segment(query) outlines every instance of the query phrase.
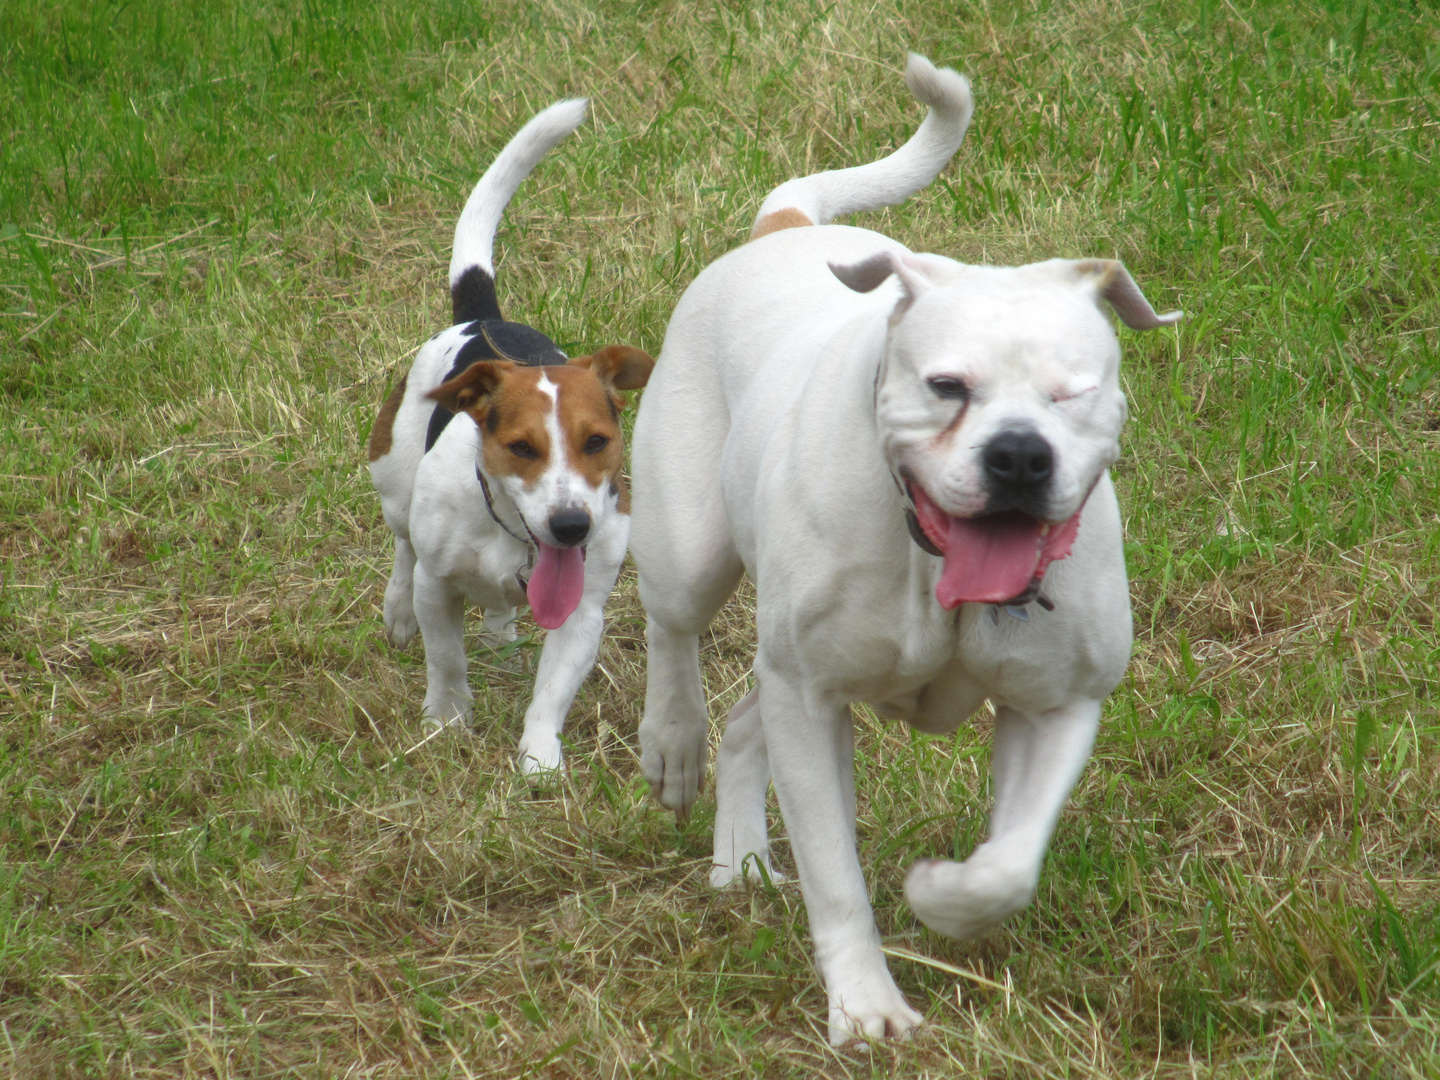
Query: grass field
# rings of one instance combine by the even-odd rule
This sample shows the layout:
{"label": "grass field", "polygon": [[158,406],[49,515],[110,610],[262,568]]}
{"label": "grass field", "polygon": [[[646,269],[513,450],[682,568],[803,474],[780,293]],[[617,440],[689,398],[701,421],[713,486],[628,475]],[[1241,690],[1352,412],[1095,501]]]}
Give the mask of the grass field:
{"label": "grass field", "polygon": [[[940,0],[488,3],[0,0],[0,1072],[18,1077],[1241,1076],[1440,1077],[1440,160],[1440,12],[1424,2]],[[920,249],[994,263],[1082,255],[1123,257],[1158,309],[1185,308],[1179,332],[1122,336],[1132,413],[1119,469],[1138,631],[1136,653],[1028,912],[985,941],[954,944],[918,927],[899,889],[913,857],[967,852],[985,830],[988,724],[935,740],[860,717],[860,849],[897,980],[931,1022],[910,1044],[832,1052],[794,886],[717,896],[706,890],[711,803],[682,825],[650,802],[636,763],[644,636],[632,578],[622,578],[600,664],[571,712],[569,773],[556,791],[533,797],[510,767],[537,643],[474,657],[475,737],[425,741],[422,654],[383,643],[379,606],[390,550],[360,449],[376,406],[418,343],[448,321],[443,276],[455,214],[490,157],[534,110],[566,94],[593,96],[592,122],[545,161],[514,203],[499,240],[501,301],[573,351],[622,340],[658,352],[669,308],[701,266],[740,241],[766,190],[794,173],[867,161],[906,138],[921,117],[899,76],[907,46],[972,75],[978,107],[969,139],[941,181],[902,208],[860,219]],[[742,596],[703,647],[716,714],[743,692],[753,637]]]}

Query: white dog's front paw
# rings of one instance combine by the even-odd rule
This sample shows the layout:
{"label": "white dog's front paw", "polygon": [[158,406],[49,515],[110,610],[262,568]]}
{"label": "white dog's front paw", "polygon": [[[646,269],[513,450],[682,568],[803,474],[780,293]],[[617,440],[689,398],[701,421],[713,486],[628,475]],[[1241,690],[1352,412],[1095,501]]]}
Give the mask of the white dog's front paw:
{"label": "white dog's front paw", "polygon": [[1027,906],[1033,896],[1037,875],[1030,866],[1016,864],[987,843],[979,848],[963,863],[929,859],[919,860],[911,868],[904,886],[905,897],[916,915],[929,929],[952,938],[969,939],[981,936]]}
{"label": "white dog's front paw", "polygon": [[391,605],[387,601],[384,611],[384,622],[387,639],[398,648],[405,648],[419,634],[419,625],[412,606],[408,603]]}
{"label": "white dog's front paw", "polygon": [[533,784],[542,783],[557,776],[562,765],[563,757],[561,743],[557,738],[551,737],[547,739],[522,740],[518,749],[518,761],[521,774]]}
{"label": "white dog's front paw", "polygon": [[852,981],[831,991],[829,997],[828,1038],[831,1044],[838,1047],[851,1043],[886,1038],[906,1037],[917,1024],[923,1023],[923,1016],[910,1006],[883,966],[880,974]]}
{"label": "white dog's front paw", "polygon": [[704,726],[692,731],[671,722],[647,728],[643,722],[640,730],[642,771],[656,798],[662,805],[678,814],[685,814],[699,796],[708,753],[708,746]]}

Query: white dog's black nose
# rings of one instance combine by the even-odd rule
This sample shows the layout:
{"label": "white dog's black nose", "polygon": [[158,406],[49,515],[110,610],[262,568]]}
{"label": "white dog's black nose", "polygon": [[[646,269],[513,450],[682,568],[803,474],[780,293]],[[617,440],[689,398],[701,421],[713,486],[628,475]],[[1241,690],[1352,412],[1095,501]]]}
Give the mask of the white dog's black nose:
{"label": "white dog's black nose", "polygon": [[983,464],[992,488],[1019,495],[1030,492],[1050,479],[1054,462],[1053,452],[1049,443],[1034,431],[1012,430],[999,433],[990,440],[983,451]]}
{"label": "white dog's black nose", "polygon": [[553,513],[548,520],[548,527],[557,544],[563,547],[572,547],[583,543],[591,529],[591,519],[589,514],[584,508],[564,508]]}

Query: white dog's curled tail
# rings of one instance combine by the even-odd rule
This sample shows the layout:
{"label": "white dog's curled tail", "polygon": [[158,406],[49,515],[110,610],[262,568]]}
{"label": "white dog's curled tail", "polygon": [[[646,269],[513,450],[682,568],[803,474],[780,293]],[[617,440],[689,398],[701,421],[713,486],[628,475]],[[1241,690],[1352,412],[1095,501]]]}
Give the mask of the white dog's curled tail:
{"label": "white dog's curled tail", "polygon": [[931,109],[917,131],[904,145],[883,159],[861,166],[819,173],[787,181],[772,191],[763,203],[751,233],[752,238],[786,227],[808,224],[826,224],[840,215],[897,204],[928,185],[942,170],[960,146],[972,117],[973,105],[968,78],[948,68],[937,68],[922,55],[910,52],[905,77],[912,94]]}
{"label": "white dog's curled tail", "polygon": [[472,190],[456,226],[449,277],[455,323],[501,317],[494,285],[493,241],[503,212],[521,183],[547,152],[584,122],[589,99],[579,98],[560,101],[537,114],[512,138]]}

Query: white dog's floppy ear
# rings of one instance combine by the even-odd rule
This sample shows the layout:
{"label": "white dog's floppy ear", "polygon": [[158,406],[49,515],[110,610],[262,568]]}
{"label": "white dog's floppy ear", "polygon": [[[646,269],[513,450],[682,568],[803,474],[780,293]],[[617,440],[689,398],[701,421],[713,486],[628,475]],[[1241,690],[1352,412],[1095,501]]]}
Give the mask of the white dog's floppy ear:
{"label": "white dog's floppy ear", "polygon": [[845,285],[855,291],[863,293],[872,291],[894,273],[902,287],[903,296],[896,313],[902,312],[912,304],[916,298],[932,286],[924,274],[922,267],[913,256],[889,251],[882,251],[857,263],[849,264],[828,263],[832,273]]}
{"label": "white dog's floppy ear", "polygon": [[1109,303],[1117,315],[1128,327],[1138,330],[1149,330],[1176,323],[1184,314],[1177,310],[1162,314],[1157,314],[1123,264],[1117,260],[1088,259],[1075,261],[1070,265],[1081,277],[1094,283],[1097,297]]}

